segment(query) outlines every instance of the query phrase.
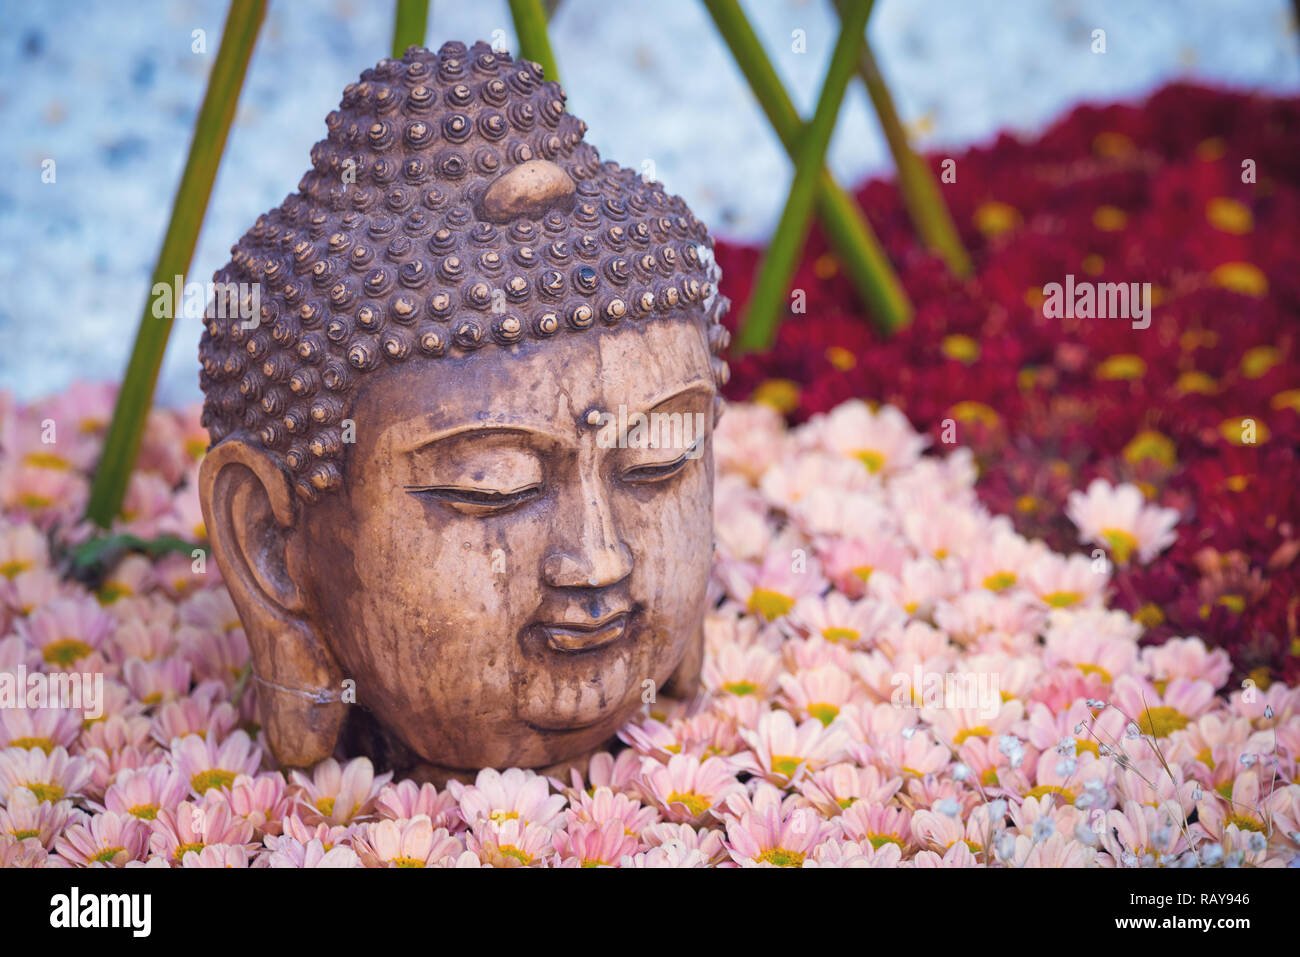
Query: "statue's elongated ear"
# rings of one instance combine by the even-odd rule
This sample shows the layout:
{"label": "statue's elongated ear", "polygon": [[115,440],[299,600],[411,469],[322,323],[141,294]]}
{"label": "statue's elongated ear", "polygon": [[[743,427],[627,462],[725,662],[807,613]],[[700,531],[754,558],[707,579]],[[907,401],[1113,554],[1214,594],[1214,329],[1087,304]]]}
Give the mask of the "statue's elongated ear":
{"label": "statue's elongated ear", "polygon": [[199,490],[204,519],[217,562],[243,624],[249,641],[266,739],[280,764],[290,766],[308,766],[331,755],[347,708],[341,697],[343,675],[332,653],[321,640],[312,622],[309,595],[304,587],[306,536],[301,504],[294,496],[288,473],[265,452],[239,433],[224,440],[208,453],[199,470]]}

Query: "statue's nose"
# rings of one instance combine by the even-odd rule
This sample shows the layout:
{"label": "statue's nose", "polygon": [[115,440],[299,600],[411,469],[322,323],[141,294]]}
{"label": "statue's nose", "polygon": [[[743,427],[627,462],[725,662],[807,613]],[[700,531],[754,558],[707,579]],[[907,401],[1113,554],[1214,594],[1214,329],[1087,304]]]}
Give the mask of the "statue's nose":
{"label": "statue's nose", "polygon": [[605,587],[621,581],[630,574],[633,566],[633,555],[618,532],[606,489],[595,475],[584,476],[580,505],[567,515],[560,514],[551,548],[543,561],[542,573],[545,581],[553,587]]}

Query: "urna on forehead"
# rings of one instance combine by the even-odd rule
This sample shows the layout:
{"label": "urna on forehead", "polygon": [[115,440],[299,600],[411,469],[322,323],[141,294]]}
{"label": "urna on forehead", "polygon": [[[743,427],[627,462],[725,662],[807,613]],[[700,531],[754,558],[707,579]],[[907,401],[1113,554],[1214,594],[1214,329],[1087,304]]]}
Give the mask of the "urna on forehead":
{"label": "urna on forehead", "polygon": [[[258,218],[214,277],[222,300],[210,309],[200,347],[203,420],[214,444],[242,428],[283,461],[301,497],[312,500],[340,484],[341,429],[358,376],[390,364],[583,333],[589,329],[688,315],[703,324],[717,383],[725,384],[726,299],[718,294],[709,233],[682,200],[627,168],[604,161],[584,139],[585,123],[564,110],[564,91],[531,62],[514,60],[481,43],[445,43],[437,53],[412,46],[401,60],[385,59],[346,88],[339,108],[325,119],[329,134],[312,149],[312,168],[282,205]],[[256,323],[243,320],[235,298],[240,285],[256,287],[261,308]]]}

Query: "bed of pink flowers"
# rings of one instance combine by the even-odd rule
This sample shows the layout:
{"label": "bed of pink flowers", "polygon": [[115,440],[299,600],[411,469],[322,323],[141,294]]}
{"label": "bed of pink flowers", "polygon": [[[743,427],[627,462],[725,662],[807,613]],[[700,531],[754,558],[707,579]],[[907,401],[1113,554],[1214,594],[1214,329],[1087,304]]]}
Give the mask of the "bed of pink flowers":
{"label": "bed of pink flowers", "polygon": [[[1111,560],[1145,562],[1171,543],[1175,514],[1146,504],[1135,489],[1096,483],[1072,497],[1068,514],[1097,552],[1063,556],[1021,536],[978,503],[972,457],[962,448],[932,452],[899,412],[852,401],[791,431],[764,406],[730,406],[717,432],[716,564],[701,697],[691,704],[660,699],[620,734],[628,748],[594,758],[586,779],[556,780],[518,769],[481,771],[474,784],[437,788],[376,773],[364,757],[284,775],[258,741],[254,685],[242,681],[249,648],[214,563],[197,563],[187,551],[156,559],[130,553],[89,585],[64,575],[67,549],[91,534],[79,518],[113,396],[111,388],[81,387],[24,409],[0,393],[0,673],[0,743],[0,865],[197,867],[512,866],[1290,866],[1300,854],[1300,692],[1284,687],[1228,689],[1229,657],[1191,636],[1139,650],[1140,624],[1106,605]],[[192,476],[207,439],[193,410],[155,412],[119,528],[142,538],[203,536]],[[102,716],[13,697],[18,676],[103,673]]]}

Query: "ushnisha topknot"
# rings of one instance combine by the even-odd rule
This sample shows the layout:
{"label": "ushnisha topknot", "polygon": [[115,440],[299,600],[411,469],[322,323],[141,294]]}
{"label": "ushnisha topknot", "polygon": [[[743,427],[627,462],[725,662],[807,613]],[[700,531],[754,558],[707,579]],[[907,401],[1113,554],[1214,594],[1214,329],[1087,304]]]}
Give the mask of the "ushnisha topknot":
{"label": "ushnisha topknot", "polygon": [[[565,94],[535,65],[479,44],[445,43],[437,53],[411,46],[401,59],[384,59],[344,90],[340,108],[327,116],[328,135],[312,149],[313,167],[281,206],[263,215],[231,250],[231,261],[214,275],[219,299],[209,309],[200,346],[203,421],[214,445],[241,428],[284,462],[301,496],[310,502],[341,484],[342,428],[359,376],[392,362],[467,353],[490,344],[505,346],[684,312],[702,323],[720,386],[729,374],[720,354],[730,339],[720,321],[730,304],[718,291],[711,236],[682,200],[629,169],[601,160],[595,148],[583,141],[586,124],[564,110]],[[261,302],[258,323],[242,321],[235,289],[256,283]]]}

